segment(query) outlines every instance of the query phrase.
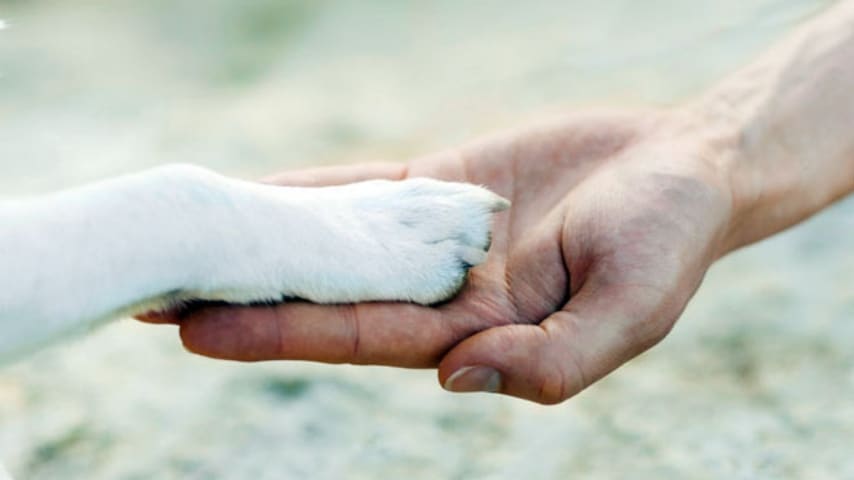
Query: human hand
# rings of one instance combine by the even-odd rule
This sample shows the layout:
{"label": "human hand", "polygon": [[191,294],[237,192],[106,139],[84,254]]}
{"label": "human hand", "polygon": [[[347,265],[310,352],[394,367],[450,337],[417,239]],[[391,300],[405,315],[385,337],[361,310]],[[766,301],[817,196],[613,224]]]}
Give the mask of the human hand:
{"label": "human hand", "polygon": [[752,243],[797,223],[854,191],[854,138],[850,133],[854,112],[850,91],[854,70],[849,60],[854,52],[854,2],[842,2],[810,22],[764,57],[728,78],[694,102],[671,112],[583,115],[496,137],[404,164],[365,165],[289,173],[277,178],[281,184],[322,185],[378,178],[426,176],[484,184],[514,202],[511,210],[497,216],[489,261],[471,271],[468,283],[456,299],[436,308],[384,303],[335,306],[300,304],[246,308],[212,306],[147,317],[147,321],[179,321],[185,347],[202,355],[246,361],[292,359],[439,368],[439,381],[450,391],[494,391],[547,404],[565,400],[661,340],[674,324],[713,261],[733,249]]}
{"label": "human hand", "polygon": [[282,184],[329,185],[375,178],[431,177],[482,184],[513,201],[512,210],[498,215],[488,262],[471,270],[469,281],[457,299],[435,308],[390,303],[326,306],[298,303],[257,307],[210,306],[146,318],[150,321],[180,322],[182,340],[189,350],[210,357],[245,361],[292,360],[439,368],[439,380],[449,391],[493,391],[548,404],[565,400],[661,340],[671,328],[702,279],[707,267],[727,250],[733,197],[713,150],[688,127],[681,113],[599,114],[579,116],[492,138],[405,164],[357,165],[283,174],[271,181]]}

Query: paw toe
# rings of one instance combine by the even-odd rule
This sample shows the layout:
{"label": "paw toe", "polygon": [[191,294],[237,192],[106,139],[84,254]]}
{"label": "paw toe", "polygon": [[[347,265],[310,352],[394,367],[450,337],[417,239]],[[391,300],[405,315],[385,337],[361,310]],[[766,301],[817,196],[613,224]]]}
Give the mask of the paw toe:
{"label": "paw toe", "polygon": [[482,249],[470,247],[462,247],[460,251],[460,257],[463,262],[469,267],[477,266],[485,262],[487,258],[487,252]]}

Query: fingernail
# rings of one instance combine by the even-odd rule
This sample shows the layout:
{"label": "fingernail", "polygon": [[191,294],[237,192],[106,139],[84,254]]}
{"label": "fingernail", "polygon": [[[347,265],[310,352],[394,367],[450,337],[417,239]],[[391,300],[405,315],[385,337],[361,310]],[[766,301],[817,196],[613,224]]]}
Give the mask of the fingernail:
{"label": "fingernail", "polygon": [[481,366],[472,366],[470,367],[464,367],[458,370],[447,379],[443,386],[446,390],[459,393],[472,392],[485,392],[494,393],[498,392],[501,386],[501,374],[493,368]]}

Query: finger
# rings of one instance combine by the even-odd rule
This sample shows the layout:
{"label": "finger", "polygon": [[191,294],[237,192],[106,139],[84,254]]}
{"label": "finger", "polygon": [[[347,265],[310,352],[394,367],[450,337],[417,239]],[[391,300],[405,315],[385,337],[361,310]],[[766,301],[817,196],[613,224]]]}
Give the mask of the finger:
{"label": "finger", "polygon": [[551,315],[539,325],[509,325],[486,330],[463,341],[447,354],[440,364],[439,379],[444,388],[458,392],[485,391],[504,394],[546,404],[558,403],[569,398],[661,340],[676,320],[663,306],[660,292],[639,286],[602,286],[586,285],[567,305],[565,309]]}
{"label": "finger", "polygon": [[297,170],[282,172],[263,179],[264,183],[280,185],[312,187],[338,185],[375,179],[401,180],[406,176],[407,168],[406,164],[386,162],[388,163],[369,163],[331,166]]}
{"label": "finger", "polygon": [[283,360],[303,360],[336,363],[374,364],[407,367],[434,367],[448,346],[456,342],[455,332],[442,310],[408,304],[376,303],[352,305],[326,306],[303,303],[290,303],[285,305],[241,308],[220,306],[201,309],[188,315],[181,323],[181,338],[186,348],[192,352],[213,358],[244,361]]}

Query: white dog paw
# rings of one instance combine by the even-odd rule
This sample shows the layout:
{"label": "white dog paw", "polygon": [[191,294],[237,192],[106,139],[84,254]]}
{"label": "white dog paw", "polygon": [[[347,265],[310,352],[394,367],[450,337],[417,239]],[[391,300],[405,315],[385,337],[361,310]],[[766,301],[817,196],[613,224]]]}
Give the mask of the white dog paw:
{"label": "white dog paw", "polygon": [[485,262],[490,244],[493,214],[508,208],[510,202],[483,188],[469,184],[445,182],[423,178],[400,181],[371,181],[344,187],[337,194],[348,204],[348,230],[343,232],[342,261],[347,267],[333,288],[320,289],[310,293],[311,300],[326,302],[380,300],[408,301],[423,304],[432,304],[449,299],[461,289],[470,268]]}
{"label": "white dog paw", "polygon": [[205,257],[218,259],[204,264],[210,266],[200,287],[187,292],[181,297],[242,303],[277,301],[289,298],[298,298],[320,303],[346,303],[370,301],[402,301],[431,304],[447,300],[459,291],[470,268],[485,261],[489,247],[493,214],[510,206],[506,200],[479,186],[426,179],[413,179],[402,181],[379,180],[326,188],[291,188],[243,184],[233,191],[230,199],[238,214],[231,214],[227,229],[216,227],[223,234]]}

